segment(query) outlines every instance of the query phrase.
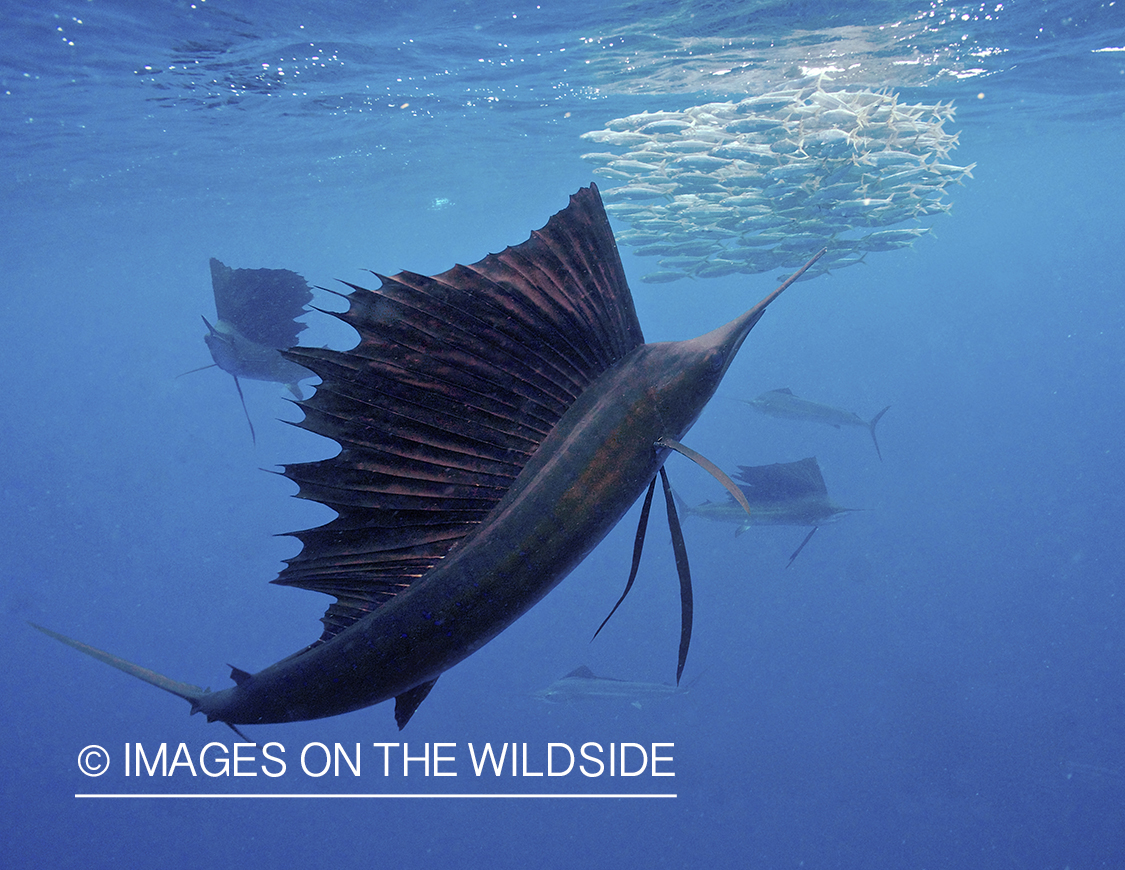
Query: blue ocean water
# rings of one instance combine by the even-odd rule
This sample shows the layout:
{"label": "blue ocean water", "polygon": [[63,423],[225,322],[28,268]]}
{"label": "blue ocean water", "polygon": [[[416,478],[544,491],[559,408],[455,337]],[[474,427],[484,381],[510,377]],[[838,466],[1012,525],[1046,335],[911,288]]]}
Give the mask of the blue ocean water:
{"label": "blue ocean water", "polygon": [[[7,383],[3,421],[3,673],[2,840],[7,867],[387,865],[489,867],[1115,868],[1125,863],[1125,652],[1122,636],[1125,314],[1120,259],[1125,246],[1125,15],[1119,3],[500,3],[64,2],[8,2],[0,5],[6,47],[0,60],[0,255]],[[674,679],[680,603],[670,544],[657,508],[636,589],[595,642],[588,639],[619,595],[629,569],[635,510],[565,582],[504,634],[444,676],[401,735],[386,704],[331,720],[247,729],[252,740],[286,745],[284,777],[124,776],[125,746],[233,745],[235,734],[186,715],[184,703],[36,634],[31,619],[184,681],[226,687],[228,662],[253,672],[315,640],[327,598],[266,584],[299,545],[281,534],[327,521],[327,509],[291,498],[294,485],[262,470],[331,455],[333,445],[279,421],[300,418],[278,384],[242,382],[259,437],[252,443],[230,378],[217,370],[176,377],[208,362],[200,316],[214,313],[207,263],[292,269],[325,288],[405,269],[430,274],[522,241],[593,177],[581,134],[629,113],[743,98],[824,69],[840,87],[891,88],[906,102],[955,102],[956,163],[977,165],[926,238],[790,288],[756,328],[687,442],[725,468],[817,457],[834,501],[863,510],[821,529],[789,570],[784,565],[805,531],[684,522],[695,583],[695,631],[682,694],[657,703],[544,706],[529,696],[582,663],[602,675],[657,683]],[[728,321],[774,288],[776,274],[642,284],[651,263],[621,248],[648,341],[694,337]],[[468,745],[527,744],[529,772],[543,771],[547,743],[672,743],[674,778],[473,776]],[[866,433],[763,418],[739,401],[778,387],[870,417],[883,406],[880,464]],[[427,744],[452,743],[457,777],[384,775],[373,743],[408,741],[414,756]],[[446,799],[76,799],[82,794],[439,793]],[[301,746],[364,746],[363,775],[309,777],[298,769]],[[457,799],[450,794],[477,793],[676,793],[675,799]],[[723,497],[703,472],[674,456],[668,471],[689,502]],[[348,347],[349,334],[330,318],[310,313],[303,342]],[[91,743],[106,747],[112,763],[104,777],[84,777],[76,758]]]}

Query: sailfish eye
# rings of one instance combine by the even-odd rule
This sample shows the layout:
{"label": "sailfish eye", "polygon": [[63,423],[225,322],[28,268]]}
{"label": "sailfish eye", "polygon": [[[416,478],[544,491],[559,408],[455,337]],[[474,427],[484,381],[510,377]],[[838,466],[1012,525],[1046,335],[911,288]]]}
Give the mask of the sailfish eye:
{"label": "sailfish eye", "polygon": [[707,361],[708,369],[710,373],[715,374],[719,373],[722,369],[725,362],[725,354],[719,350],[714,350],[709,353]]}

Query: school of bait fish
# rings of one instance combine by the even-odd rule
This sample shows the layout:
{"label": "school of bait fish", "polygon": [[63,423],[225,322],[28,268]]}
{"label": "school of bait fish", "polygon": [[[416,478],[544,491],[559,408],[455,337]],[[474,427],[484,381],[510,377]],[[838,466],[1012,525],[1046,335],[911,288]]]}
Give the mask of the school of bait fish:
{"label": "school of bait fish", "polygon": [[811,83],[730,102],[712,102],[677,111],[644,112],[610,121],[604,129],[583,133],[583,139],[625,151],[584,153],[583,159],[598,166],[594,173],[622,183],[602,191],[610,215],[631,225],[615,237],[638,255],[658,257],[659,268],[641,277],[648,283],[665,283],[688,277],[706,277],[794,268],[823,246],[829,250],[807,277],[861,262],[868,253],[907,247],[931,229],[920,221],[948,211],[947,187],[970,176],[975,164],[960,167],[947,161],[959,138],[943,128],[954,116],[953,104],[905,104],[893,92],[862,89],[829,90],[823,77]]}

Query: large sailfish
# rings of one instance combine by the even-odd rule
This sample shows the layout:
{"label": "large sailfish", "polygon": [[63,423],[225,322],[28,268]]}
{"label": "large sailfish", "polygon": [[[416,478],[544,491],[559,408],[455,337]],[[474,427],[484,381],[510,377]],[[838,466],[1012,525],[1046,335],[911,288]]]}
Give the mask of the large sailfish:
{"label": "large sailfish", "polygon": [[683,614],[678,675],[682,673],[691,627],[691,579],[663,463],[676,449],[724,475],[680,442],[713,394],[747,335],[769,305],[801,272],[735,320],[696,339],[646,345],[598,189],[591,184],[524,243],[432,277],[402,271],[372,290],[349,284],[348,310],[335,315],[358,331],[359,343],[349,351],[294,347],[285,357],[321,377],[315,395],[299,403],[305,414],[301,427],[339,442],[337,457],[286,466],[283,473],[299,485],[299,496],[331,506],[338,516],[322,526],[294,534],[304,546],[274,582],[334,595],[318,641],[255,674],[232,668],[234,686],[213,693],[169,678],[43,628],[53,637],[189,701],[193,711],[233,726],[307,720],[339,714],[395,698],[395,719],[403,728],[442,673],[484,645],[540,600],[588,554],[647,489],[628,588],[636,572],[656,477],[661,474],[681,583]]}

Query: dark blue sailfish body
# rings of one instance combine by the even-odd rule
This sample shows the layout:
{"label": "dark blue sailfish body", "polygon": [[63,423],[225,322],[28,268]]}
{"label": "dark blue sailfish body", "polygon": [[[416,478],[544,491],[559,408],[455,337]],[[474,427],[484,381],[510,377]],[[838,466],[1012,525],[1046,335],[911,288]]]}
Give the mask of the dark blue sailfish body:
{"label": "dark blue sailfish body", "polygon": [[284,356],[322,378],[314,396],[299,403],[306,416],[300,426],[338,441],[342,450],[332,459],[286,466],[283,473],[300,486],[299,496],[327,504],[338,516],[324,526],[296,533],[304,547],[274,582],[332,594],[318,641],[256,674],[234,670],[235,686],[207,693],[55,635],[112,665],[188,699],[194,710],[231,725],[293,721],[330,716],[396,698],[396,720],[402,728],[442,673],[498,635],[568,574],[652,485],[666,458],[706,405],[748,333],[770,303],[793,279],[739,318],[693,341],[645,344],[611,231],[595,186],[575,193],[568,206],[522,244],[432,277],[405,272],[382,279],[376,291],[351,285],[348,311],[335,315],[358,331],[359,343],[349,351],[295,347]]}

